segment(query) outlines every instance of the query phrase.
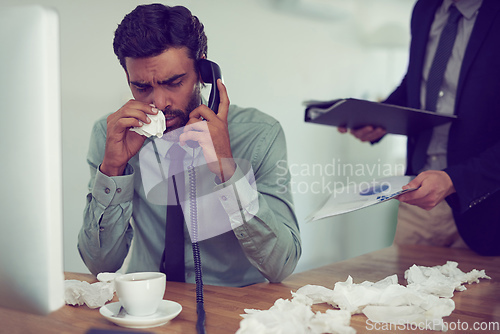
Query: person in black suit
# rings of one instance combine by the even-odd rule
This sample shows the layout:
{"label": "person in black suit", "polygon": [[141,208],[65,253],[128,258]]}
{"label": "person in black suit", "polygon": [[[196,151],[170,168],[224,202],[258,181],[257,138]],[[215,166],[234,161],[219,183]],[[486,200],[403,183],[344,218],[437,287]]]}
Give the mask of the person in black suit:
{"label": "person in black suit", "polygon": [[[442,246],[459,245],[463,240],[468,247],[480,254],[487,255],[500,255],[500,40],[500,0],[418,0],[415,5],[411,21],[411,40],[408,70],[399,87],[387,98],[386,103],[421,109],[426,109],[425,91],[431,65],[442,32],[450,14],[450,8],[454,6],[460,11],[457,34],[444,76],[435,111],[439,113],[454,113],[458,118],[450,125],[440,126],[416,136],[409,136],[407,143],[407,175],[418,175],[405,187],[420,187],[416,190],[399,196],[400,205],[395,243],[423,243]],[[363,141],[376,142],[387,133],[382,129],[368,126],[357,130],[349,130],[355,137]],[[347,129],[339,128],[339,132],[346,133]]]}

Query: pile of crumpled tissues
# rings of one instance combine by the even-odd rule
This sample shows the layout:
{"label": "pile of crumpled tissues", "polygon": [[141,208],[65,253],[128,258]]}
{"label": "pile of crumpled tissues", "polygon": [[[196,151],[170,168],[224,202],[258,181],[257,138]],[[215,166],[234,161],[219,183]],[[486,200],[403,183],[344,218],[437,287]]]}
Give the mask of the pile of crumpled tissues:
{"label": "pile of crumpled tissues", "polygon": [[[445,330],[442,318],[451,314],[455,307],[452,299],[454,291],[461,291],[466,290],[464,283],[479,283],[479,278],[490,279],[483,270],[479,271],[475,269],[468,273],[461,272],[456,262],[448,261],[444,266],[426,267],[414,265],[404,272],[407,286],[399,285],[397,275],[393,275],[375,283],[367,281],[356,285],[350,275],[345,282],[337,282],[333,290],[322,286],[308,285],[302,287],[292,294],[292,300],[278,299],[269,310],[246,309],[237,334],[298,333],[302,334],[331,333],[348,334],[357,333],[350,325],[351,314],[364,314],[373,323],[386,323],[398,325],[412,324],[435,330]],[[324,313],[312,311],[311,306],[320,303],[328,303],[338,310],[328,310]]]}
{"label": "pile of crumpled tissues", "polygon": [[81,305],[86,304],[89,308],[93,309],[101,307],[108,301],[112,299],[115,291],[114,280],[117,274],[113,273],[101,273],[97,275],[98,282],[90,284],[88,282],[76,280],[65,280],[65,291],[64,295],[66,304],[71,305]]}

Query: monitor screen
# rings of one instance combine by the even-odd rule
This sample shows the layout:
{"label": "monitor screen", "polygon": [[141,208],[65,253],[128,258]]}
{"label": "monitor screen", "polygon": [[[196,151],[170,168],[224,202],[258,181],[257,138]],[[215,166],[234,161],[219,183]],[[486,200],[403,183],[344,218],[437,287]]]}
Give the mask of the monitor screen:
{"label": "monitor screen", "polygon": [[57,13],[52,9],[36,6],[0,7],[0,111],[1,115],[0,130],[0,175],[3,188],[0,194],[1,231],[0,236],[0,306],[37,314],[47,314],[64,304],[64,285],[62,235],[62,184],[60,86],[59,59],[59,24]]}

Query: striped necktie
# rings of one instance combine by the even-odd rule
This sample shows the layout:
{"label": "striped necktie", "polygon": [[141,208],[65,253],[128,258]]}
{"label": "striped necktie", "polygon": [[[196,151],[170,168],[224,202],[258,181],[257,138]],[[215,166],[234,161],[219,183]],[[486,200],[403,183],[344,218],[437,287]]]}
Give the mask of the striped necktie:
{"label": "striped necktie", "polygon": [[457,33],[458,24],[461,14],[455,5],[449,7],[449,15],[448,20],[440,36],[438,45],[430,70],[426,87],[426,110],[435,111],[439,94],[442,84],[444,75],[455,41]]}

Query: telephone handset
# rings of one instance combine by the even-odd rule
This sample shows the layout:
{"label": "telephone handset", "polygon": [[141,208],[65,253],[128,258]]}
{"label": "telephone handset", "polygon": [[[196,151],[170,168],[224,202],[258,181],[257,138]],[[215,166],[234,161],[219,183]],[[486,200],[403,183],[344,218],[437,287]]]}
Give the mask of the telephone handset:
{"label": "telephone handset", "polygon": [[[207,105],[215,114],[217,114],[220,101],[220,96],[219,91],[217,85],[217,80],[222,78],[220,67],[216,63],[206,59],[201,59],[198,61],[198,65],[200,76],[204,83],[207,83],[212,85]],[[196,141],[190,140],[185,143],[193,149],[198,147],[199,145]]]}
{"label": "telephone handset", "polygon": [[220,67],[215,63],[209,60],[205,59],[200,59],[198,62],[199,72],[200,70],[200,75],[204,83],[212,84],[211,90],[208,101],[207,106],[216,114],[218,113],[218,109],[220,101],[220,97],[219,92],[217,85],[217,80],[222,78]]}

